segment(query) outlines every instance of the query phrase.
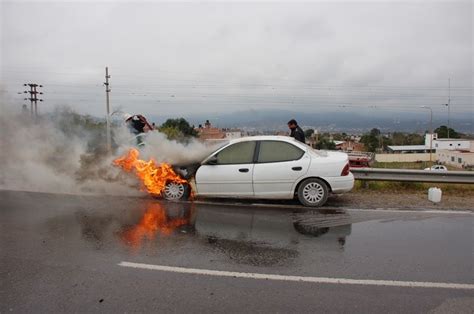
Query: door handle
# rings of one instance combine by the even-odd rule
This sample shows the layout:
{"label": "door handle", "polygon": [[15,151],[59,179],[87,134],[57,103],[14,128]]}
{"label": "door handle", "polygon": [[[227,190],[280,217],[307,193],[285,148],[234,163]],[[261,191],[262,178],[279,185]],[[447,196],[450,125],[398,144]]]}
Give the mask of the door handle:
{"label": "door handle", "polygon": [[292,170],[297,171],[301,171],[302,169],[302,167],[292,167]]}
{"label": "door handle", "polygon": [[244,173],[249,172],[249,169],[247,168],[241,168],[240,167],[239,172],[243,172]]}

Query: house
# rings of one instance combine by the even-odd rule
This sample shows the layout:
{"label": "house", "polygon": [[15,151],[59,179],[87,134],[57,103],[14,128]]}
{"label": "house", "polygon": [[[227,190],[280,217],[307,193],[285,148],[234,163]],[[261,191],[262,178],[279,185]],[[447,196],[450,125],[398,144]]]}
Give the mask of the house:
{"label": "house", "polygon": [[396,145],[387,146],[389,153],[429,153],[431,149],[433,153],[439,150],[469,150],[471,145],[472,144],[469,143],[473,141],[466,139],[439,139],[436,133],[431,134],[427,133],[425,136],[425,141],[424,145],[406,145],[394,146]]}
{"label": "house", "polygon": [[202,140],[209,140],[224,139],[225,137],[225,133],[221,130],[219,128],[213,127],[209,120],[206,120],[204,127],[201,124],[196,130],[198,133],[198,137]]}
{"label": "house", "polygon": [[222,129],[215,127],[213,127],[210,121],[206,120],[204,127],[201,125],[196,129],[199,138],[204,141],[223,141],[242,137],[242,131],[238,129]]}
{"label": "house", "polygon": [[445,140],[438,142],[438,147],[442,147],[445,149],[436,149],[436,158],[438,162],[444,164],[463,169],[470,168],[468,169],[474,168],[474,140],[458,140],[444,141]]}
{"label": "house", "polygon": [[365,145],[362,143],[357,142],[350,140],[352,141],[343,141],[343,143],[338,146],[342,151],[351,152],[361,152],[365,150]]}

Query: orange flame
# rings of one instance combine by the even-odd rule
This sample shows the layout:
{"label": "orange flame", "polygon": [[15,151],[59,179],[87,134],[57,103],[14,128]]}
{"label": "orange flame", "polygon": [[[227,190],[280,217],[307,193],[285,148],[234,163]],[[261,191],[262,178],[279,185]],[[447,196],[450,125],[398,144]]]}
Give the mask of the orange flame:
{"label": "orange flame", "polygon": [[176,228],[190,223],[191,212],[185,217],[173,218],[168,216],[165,209],[158,203],[150,203],[148,206],[146,211],[138,224],[125,231],[121,234],[121,238],[126,244],[136,248],[140,247],[142,241],[146,239],[151,240],[158,234],[166,236],[170,235]]}
{"label": "orange flame", "polygon": [[157,164],[153,159],[146,161],[139,159],[139,151],[133,148],[129,150],[127,154],[113,161],[114,165],[121,167],[125,172],[134,172],[136,176],[140,179],[147,192],[153,195],[161,195],[165,187],[168,182],[181,183],[187,183],[187,181],[181,178],[173,169],[170,164],[165,163]]}

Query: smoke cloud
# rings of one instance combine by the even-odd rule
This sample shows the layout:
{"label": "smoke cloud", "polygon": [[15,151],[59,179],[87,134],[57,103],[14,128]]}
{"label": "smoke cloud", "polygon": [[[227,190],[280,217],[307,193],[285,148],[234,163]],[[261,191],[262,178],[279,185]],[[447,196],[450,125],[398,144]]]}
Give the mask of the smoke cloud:
{"label": "smoke cloud", "polygon": [[144,139],[145,144],[141,151],[142,156],[147,159],[151,158],[155,159],[158,163],[164,162],[173,164],[184,165],[200,162],[215,150],[218,145],[206,145],[195,139],[190,139],[188,143],[184,144],[173,140],[168,140],[165,134],[156,131],[147,133]]}
{"label": "smoke cloud", "polygon": [[[41,117],[36,121],[30,117],[29,112],[17,113],[8,112],[3,106],[0,121],[1,144],[0,157],[1,170],[0,179],[0,189],[58,193],[83,194],[142,195],[138,181],[131,175],[112,165],[112,161],[131,148],[136,146],[136,140],[123,123],[118,123],[113,129],[113,154],[107,154],[105,142],[105,130],[104,123],[94,118],[80,115],[66,108],[59,108],[53,114]],[[158,162],[181,163],[199,162],[213,149],[192,139],[187,145],[168,140],[164,134],[154,131],[145,136],[146,145],[140,148],[142,158],[153,158]]]}

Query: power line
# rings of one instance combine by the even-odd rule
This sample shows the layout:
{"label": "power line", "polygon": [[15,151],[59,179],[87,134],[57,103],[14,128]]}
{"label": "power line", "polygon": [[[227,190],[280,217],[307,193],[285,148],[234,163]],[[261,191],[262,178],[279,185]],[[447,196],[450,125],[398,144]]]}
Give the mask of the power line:
{"label": "power line", "polygon": [[[41,85],[39,85],[35,83],[26,83],[22,85],[25,86],[29,86],[31,90],[27,91],[24,91],[25,94],[29,93],[29,97],[28,98],[24,98],[24,100],[30,100],[30,113],[32,117],[34,116],[36,122],[38,117],[38,112],[37,103],[38,101],[42,102],[44,100],[39,98],[38,99],[38,94],[42,96],[43,92],[38,92],[37,89],[39,87],[44,87]],[[34,111],[33,109],[34,106]]]}

